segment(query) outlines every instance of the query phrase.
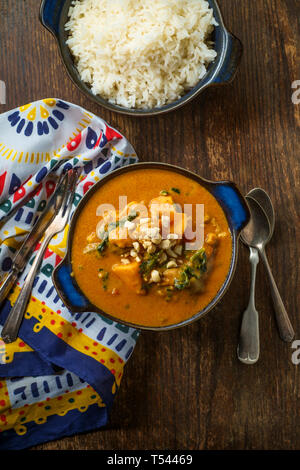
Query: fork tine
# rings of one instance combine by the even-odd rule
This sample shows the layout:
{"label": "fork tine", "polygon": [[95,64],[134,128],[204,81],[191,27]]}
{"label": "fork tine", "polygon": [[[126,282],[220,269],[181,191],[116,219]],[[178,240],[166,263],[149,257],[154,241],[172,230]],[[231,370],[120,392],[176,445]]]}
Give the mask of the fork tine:
{"label": "fork tine", "polygon": [[63,205],[67,193],[68,181],[68,175],[66,174],[62,174],[59,179],[60,186],[57,186],[57,194],[55,202],[55,209],[59,214],[59,211]]}
{"label": "fork tine", "polygon": [[64,199],[62,206],[62,212],[61,214],[63,218],[67,220],[69,216],[71,209],[72,205],[78,177],[80,173],[79,169],[73,169],[68,171],[68,182],[66,192],[66,196]]}

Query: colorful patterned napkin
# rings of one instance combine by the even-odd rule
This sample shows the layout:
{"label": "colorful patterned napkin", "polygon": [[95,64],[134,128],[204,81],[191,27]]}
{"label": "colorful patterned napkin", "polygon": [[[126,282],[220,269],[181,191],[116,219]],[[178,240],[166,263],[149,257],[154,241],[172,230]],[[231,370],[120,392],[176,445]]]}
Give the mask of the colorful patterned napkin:
{"label": "colorful patterned napkin", "polygon": [[[32,294],[17,340],[7,346],[0,338],[0,449],[21,449],[43,442],[80,432],[98,428],[106,424],[110,408],[121,381],[124,366],[133,351],[138,335],[137,331],[90,312],[71,314],[61,301],[51,281],[52,271],[62,258],[66,248],[67,228],[53,238],[45,254],[41,269],[36,277]],[[11,268],[13,256],[53,192],[61,172],[77,165],[83,168],[72,205],[74,210],[87,190],[104,175],[121,166],[136,162],[137,158],[133,148],[125,138],[101,119],[74,104],[51,98],[35,102],[0,115],[0,274],[4,275]],[[34,258],[34,253],[18,282],[0,308],[0,334],[8,314],[22,286],[27,273]]]}

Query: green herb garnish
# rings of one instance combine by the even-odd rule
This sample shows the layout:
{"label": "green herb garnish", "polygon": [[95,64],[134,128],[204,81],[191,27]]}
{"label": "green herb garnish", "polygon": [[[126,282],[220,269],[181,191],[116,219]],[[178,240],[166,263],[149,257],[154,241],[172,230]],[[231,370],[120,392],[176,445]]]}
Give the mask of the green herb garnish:
{"label": "green herb garnish", "polygon": [[99,245],[98,245],[97,249],[100,254],[103,253],[103,252],[106,248],[108,244],[108,233],[106,232],[103,237],[103,239]]}
{"label": "green herb garnish", "polygon": [[207,270],[207,257],[204,249],[202,248],[199,250],[193,255],[192,256],[190,260],[194,268],[198,270],[202,273],[205,273]]}
{"label": "green herb garnish", "polygon": [[203,248],[193,254],[189,259],[188,263],[183,266],[180,272],[180,277],[174,280],[174,287],[178,290],[182,290],[189,287],[191,279],[194,278],[198,280],[201,279],[202,275],[207,271],[207,259],[206,254]]}
{"label": "green herb garnish", "polygon": [[152,254],[149,255],[147,259],[142,262],[140,266],[140,271],[143,276],[145,276],[149,275],[152,270],[158,263],[159,258],[162,253],[162,250],[159,251],[159,252]]}
{"label": "green herb garnish", "polygon": [[161,196],[165,196],[169,195],[169,192],[167,190],[164,190],[160,191],[160,193]]}
{"label": "green herb garnish", "polygon": [[166,290],[166,299],[165,299],[167,302],[171,300],[173,296],[174,293],[173,288],[167,287]]}
{"label": "green herb garnish", "polygon": [[171,190],[176,193],[180,194],[180,189],[173,187],[172,186]]}
{"label": "green herb garnish", "polygon": [[130,213],[127,218],[128,221],[133,221],[139,214],[140,213],[134,211]]}
{"label": "green herb garnish", "polygon": [[181,270],[179,279],[176,278],[174,281],[174,287],[178,290],[182,290],[190,286],[190,280],[192,276],[192,274],[191,270],[189,266],[187,266]]}
{"label": "green herb garnish", "polygon": [[99,276],[102,280],[102,286],[104,290],[107,290],[107,284],[109,276],[109,274],[106,270],[105,272],[104,269],[100,268],[99,271],[100,272],[102,273],[101,276]]}

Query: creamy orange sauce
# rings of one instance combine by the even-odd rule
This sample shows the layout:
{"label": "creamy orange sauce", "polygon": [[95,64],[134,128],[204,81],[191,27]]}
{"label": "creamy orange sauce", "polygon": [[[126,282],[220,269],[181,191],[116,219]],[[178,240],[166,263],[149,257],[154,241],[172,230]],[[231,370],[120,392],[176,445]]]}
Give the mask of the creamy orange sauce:
{"label": "creamy orange sauce", "polygon": [[[194,180],[173,171],[156,169],[141,169],[122,174],[112,179],[96,191],[86,204],[76,222],[71,252],[73,273],[81,290],[92,303],[105,312],[119,319],[140,325],[153,326],[172,325],[191,317],[207,306],[221,288],[229,271],[232,254],[232,240],[225,214],[216,200],[207,190]],[[204,214],[210,219],[204,226],[204,237],[213,232],[217,234],[217,242],[209,271],[205,276],[204,287],[200,293],[192,293],[187,289],[175,292],[173,298],[169,300],[158,295],[156,289],[150,289],[146,295],[140,295],[126,286],[113,270],[112,266],[120,262],[120,256],[108,250],[101,255],[97,252],[83,254],[84,248],[87,244],[87,237],[94,231],[99,219],[96,215],[96,209],[101,204],[111,204],[117,208],[119,204],[119,195],[127,196],[128,201],[149,201],[157,196],[163,190],[176,187],[181,193],[172,192],[173,201],[183,206],[186,204],[204,204]],[[109,274],[104,287],[104,282],[99,277],[99,269]]]}

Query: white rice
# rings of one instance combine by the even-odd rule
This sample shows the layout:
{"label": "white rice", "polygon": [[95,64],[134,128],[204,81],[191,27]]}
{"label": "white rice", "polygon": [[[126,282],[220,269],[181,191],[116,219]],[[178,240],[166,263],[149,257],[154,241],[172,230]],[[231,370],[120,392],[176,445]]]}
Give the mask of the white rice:
{"label": "white rice", "polygon": [[78,70],[82,80],[91,86],[91,91],[112,103],[129,108],[155,108],[174,101],[194,86],[205,75],[208,64],[214,60],[217,54],[208,40],[216,22],[208,2],[204,0],[74,0],[69,11],[69,19],[64,28],[70,33],[67,43],[75,59]]}

